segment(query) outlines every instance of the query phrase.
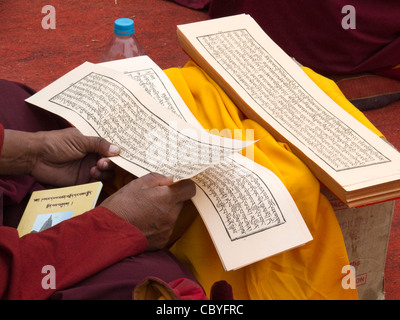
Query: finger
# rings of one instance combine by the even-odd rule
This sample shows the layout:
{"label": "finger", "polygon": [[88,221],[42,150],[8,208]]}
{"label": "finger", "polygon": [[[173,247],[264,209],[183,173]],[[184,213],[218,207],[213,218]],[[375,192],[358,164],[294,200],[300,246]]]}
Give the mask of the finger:
{"label": "finger", "polygon": [[105,139],[100,137],[86,137],[85,144],[86,152],[89,153],[96,153],[102,156],[107,157],[116,156],[120,153],[120,149],[117,145],[112,144]]}
{"label": "finger", "polygon": [[196,192],[196,188],[194,182],[190,180],[182,180],[169,186],[170,193],[171,191],[173,195],[173,196],[176,200],[176,202],[182,202],[190,199],[195,196]]}
{"label": "finger", "polygon": [[110,159],[106,158],[102,158],[98,160],[97,164],[97,168],[101,171],[109,170],[113,170],[116,166]]}
{"label": "finger", "polygon": [[173,176],[163,176],[163,177],[159,182],[159,186],[169,186],[173,184],[174,180]]}
{"label": "finger", "polygon": [[115,172],[110,170],[108,171],[102,171],[100,170],[96,167],[92,167],[90,171],[90,175],[93,179],[103,181],[108,181],[112,180],[115,176]]}
{"label": "finger", "polygon": [[167,186],[172,184],[173,182],[173,177],[171,176],[165,176],[158,173],[150,173],[146,175],[138,179],[137,178],[138,183],[141,183],[142,187],[153,188],[153,187],[162,186]]}

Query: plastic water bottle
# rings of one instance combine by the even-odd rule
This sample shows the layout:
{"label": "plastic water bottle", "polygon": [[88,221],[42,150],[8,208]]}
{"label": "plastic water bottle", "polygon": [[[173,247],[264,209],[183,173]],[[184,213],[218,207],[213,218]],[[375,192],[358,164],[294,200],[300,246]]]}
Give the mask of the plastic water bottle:
{"label": "plastic water bottle", "polygon": [[137,39],[135,35],[134,24],[134,20],[127,18],[121,18],[114,21],[114,32],[113,37],[109,43],[106,47],[100,59],[100,62],[104,62],[108,61],[121,59],[138,56],[144,55],[146,54],[143,48]]}

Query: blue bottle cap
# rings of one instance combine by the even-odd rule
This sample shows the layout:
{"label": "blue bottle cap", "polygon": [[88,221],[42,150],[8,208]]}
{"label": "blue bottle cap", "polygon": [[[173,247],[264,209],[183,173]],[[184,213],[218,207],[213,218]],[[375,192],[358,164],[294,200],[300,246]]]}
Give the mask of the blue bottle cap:
{"label": "blue bottle cap", "polygon": [[114,32],[115,34],[125,36],[130,35],[134,33],[134,22],[132,19],[126,18],[120,18],[114,21]]}

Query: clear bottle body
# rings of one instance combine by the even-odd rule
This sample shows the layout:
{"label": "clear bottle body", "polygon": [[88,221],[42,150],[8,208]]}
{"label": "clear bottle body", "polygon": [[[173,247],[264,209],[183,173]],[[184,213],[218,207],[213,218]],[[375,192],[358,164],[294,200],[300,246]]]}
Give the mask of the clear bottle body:
{"label": "clear bottle body", "polygon": [[103,62],[115,60],[127,58],[144,55],[146,54],[144,49],[140,44],[135,35],[135,34],[124,36],[113,34],[113,37],[106,47],[100,59],[100,62]]}

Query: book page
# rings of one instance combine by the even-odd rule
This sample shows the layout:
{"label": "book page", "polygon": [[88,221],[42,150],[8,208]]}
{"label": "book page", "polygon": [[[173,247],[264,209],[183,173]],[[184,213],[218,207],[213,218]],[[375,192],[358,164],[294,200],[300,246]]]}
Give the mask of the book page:
{"label": "book page", "polygon": [[121,156],[110,158],[118,165],[137,176],[141,176],[150,172],[157,172],[161,174],[174,176],[175,181],[189,178],[202,171],[212,164],[221,162],[227,157],[253,143],[249,142],[225,138],[210,134],[205,130],[198,129],[182,120],[169,110],[163,107],[142,89],[134,80],[119,72],[89,63],[85,63],[31,97],[26,101],[62,116],[79,129],[83,134],[100,136],[121,147]]}
{"label": "book page", "polygon": [[[284,185],[272,172],[240,154],[236,153],[225,161],[210,167],[192,178],[196,185],[197,191],[192,200],[199,212],[210,234],[225,269],[230,270],[239,268],[278,253],[304,244],[313,239],[294,202]],[[146,90],[166,108],[175,108],[174,113],[197,127],[202,127],[181,98],[171,82],[161,69],[149,57],[137,57],[104,63],[103,65],[121,71],[134,77]],[[259,243],[270,243],[260,248]]]}
{"label": "book page", "polygon": [[183,47],[192,54],[192,58],[203,66],[209,64],[207,71],[224,80],[222,85],[226,91],[231,87],[237,94],[236,103],[241,99],[254,110],[256,114],[277,131],[288,142],[297,148],[343,186],[348,187],[354,184],[372,185],[375,178],[387,177],[388,181],[400,178],[400,154],[389,146],[335,103],[305,74],[297,64],[272,41],[251,17],[247,15],[235,16],[178,26],[178,33]]}
{"label": "book page", "polygon": [[236,153],[231,159],[211,167],[191,179],[197,184],[197,192],[193,200],[194,204],[201,209],[200,213],[215,245],[225,270],[234,270],[284,251],[304,244],[313,239],[289,192],[275,174],[266,168]]}
{"label": "book page", "polygon": [[111,61],[102,63],[100,65],[120,71],[129,76],[133,79],[154,99],[182,119],[194,126],[202,128],[201,124],[197,120],[190,111],[166,75],[159,66],[152,61],[148,56],[140,56],[136,57]]}

